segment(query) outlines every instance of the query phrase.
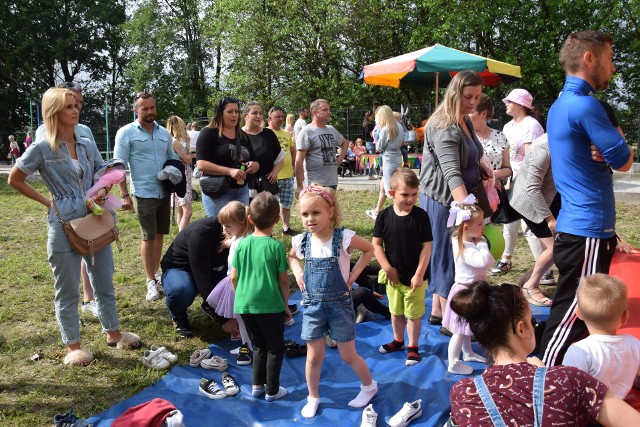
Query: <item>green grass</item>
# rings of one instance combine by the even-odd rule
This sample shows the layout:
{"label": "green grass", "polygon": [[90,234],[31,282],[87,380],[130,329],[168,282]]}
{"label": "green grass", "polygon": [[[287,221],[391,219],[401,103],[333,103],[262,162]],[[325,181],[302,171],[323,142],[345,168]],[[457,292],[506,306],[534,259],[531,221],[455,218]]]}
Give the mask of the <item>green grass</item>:
{"label": "green grass", "polygon": [[[0,364],[2,371],[0,382],[0,426],[50,425],[54,414],[64,412],[71,408],[81,417],[91,416],[137,393],[159,380],[166,372],[147,369],[140,363],[141,351],[112,349],[105,345],[105,338],[97,319],[82,316],[82,346],[95,352],[96,361],[87,368],[71,368],[62,363],[65,353],[54,314],[52,275],[46,258],[46,211],[42,206],[16,193],[3,179],[0,188],[0,316]],[[145,299],[145,279],[139,255],[139,230],[136,217],[132,213],[122,212],[118,214],[123,250],[114,252],[115,270],[114,281],[122,330],[137,332],[147,344],[165,345],[179,356],[181,362],[186,363],[194,350],[224,337],[222,330],[200,311],[199,304],[194,304],[189,312],[196,338],[185,340],[176,337],[163,300],[148,303]],[[375,205],[377,192],[338,192],[343,211],[343,225],[355,230],[361,236],[371,239],[373,223],[363,212]],[[640,238],[635,222],[635,206],[619,205],[618,210],[621,234],[632,243],[637,244]],[[516,282],[519,274],[525,271],[533,260],[524,239],[520,239],[512,272],[499,280]],[[195,202],[194,219],[204,216],[201,202]],[[165,240],[165,249],[178,231],[174,226]],[[295,214],[291,226],[299,231],[302,225]],[[45,186],[35,183],[36,188],[46,194]],[[285,247],[290,247],[290,237],[284,236]],[[37,353],[41,358],[34,362],[29,358]],[[274,233],[279,239],[281,235],[279,224]]]}

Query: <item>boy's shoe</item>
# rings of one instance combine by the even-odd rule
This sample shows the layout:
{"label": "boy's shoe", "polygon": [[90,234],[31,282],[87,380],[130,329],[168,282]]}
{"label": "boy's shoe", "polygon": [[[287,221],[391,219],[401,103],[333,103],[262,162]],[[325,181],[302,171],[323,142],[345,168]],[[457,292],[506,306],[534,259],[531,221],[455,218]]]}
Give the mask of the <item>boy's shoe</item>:
{"label": "boy's shoe", "polygon": [[161,296],[158,290],[157,283],[155,279],[152,279],[148,280],[146,285],[147,287],[146,300],[149,301],[154,301],[160,299]]}
{"label": "boy's shoe", "polygon": [[494,266],[490,271],[490,275],[495,276],[503,275],[504,274],[508,273],[511,269],[512,265],[511,261],[510,261],[503,259],[499,259]]}
{"label": "boy's shoe", "polygon": [[299,313],[298,307],[297,304],[291,304],[286,307],[288,307],[290,311],[292,316],[298,313]]}
{"label": "boy's shoe", "polygon": [[73,410],[69,410],[67,413],[61,414],[56,414],[54,417],[54,425],[57,427],[90,427],[94,425],[84,419],[78,418],[73,412]]}
{"label": "boy's shoe", "polygon": [[421,357],[420,355],[417,347],[408,347],[407,359],[406,360],[405,365],[407,366],[411,366],[415,365],[421,361]]}
{"label": "boy's shoe", "polygon": [[184,338],[190,338],[194,336],[193,332],[191,330],[190,324],[187,317],[185,316],[180,318],[173,318],[176,333],[180,336]]}
{"label": "boy's shoe", "polygon": [[219,317],[215,312],[215,310],[205,301],[203,301],[200,306],[202,311],[212,319],[215,321],[218,321]]}
{"label": "boy's shoe", "polygon": [[377,217],[377,212],[376,214],[374,210],[366,210],[365,212],[367,216],[374,220],[375,221]]}
{"label": "boy's shoe", "polygon": [[98,317],[98,311],[97,304],[95,300],[90,300],[92,301],[84,302],[82,303],[81,312],[90,314],[95,317]]}
{"label": "boy's shoe", "polygon": [[369,404],[363,411],[362,415],[362,419],[360,427],[375,427],[376,425],[378,415],[373,408],[372,404]]}
{"label": "boy's shoe", "polygon": [[237,364],[241,366],[245,366],[251,364],[252,360],[251,356],[251,352],[247,345],[244,344],[240,347],[239,352],[237,358]]}
{"label": "boy's shoe", "polygon": [[203,368],[212,370],[225,371],[228,367],[226,360],[221,358],[218,356],[213,356],[210,358],[201,360],[200,365]]}
{"label": "boy's shoe", "polygon": [[202,378],[200,382],[199,391],[203,394],[210,399],[222,399],[227,397],[227,393],[218,386],[213,379],[209,380]]}
{"label": "boy's shoe", "polygon": [[391,417],[387,424],[392,427],[405,427],[414,420],[418,418],[422,415],[421,398],[411,403],[405,402],[402,409],[392,417]]}
{"label": "boy's shoe", "polygon": [[224,372],[222,376],[222,384],[227,395],[228,396],[233,396],[239,393],[240,389],[236,381],[228,372]]}
{"label": "boy's shoe", "polygon": [[406,347],[404,347],[404,342],[399,342],[395,340],[394,340],[389,343],[383,345],[379,347],[379,352],[384,354],[402,350]]}
{"label": "boy's shoe", "polygon": [[553,271],[549,270],[548,272],[544,274],[539,282],[540,285],[552,285],[556,283]]}
{"label": "boy's shoe", "polygon": [[190,366],[196,368],[200,366],[201,361],[211,356],[211,351],[207,348],[204,349],[201,349],[195,350],[191,357],[189,362]]}

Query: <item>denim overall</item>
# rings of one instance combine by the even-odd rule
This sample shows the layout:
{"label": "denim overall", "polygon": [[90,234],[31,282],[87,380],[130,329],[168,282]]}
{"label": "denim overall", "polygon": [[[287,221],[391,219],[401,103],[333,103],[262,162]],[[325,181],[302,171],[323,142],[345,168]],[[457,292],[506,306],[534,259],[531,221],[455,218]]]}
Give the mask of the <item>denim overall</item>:
{"label": "denim overall", "polygon": [[332,256],[327,258],[311,258],[311,234],[306,232],[301,242],[304,251],[305,265],[303,278],[305,285],[301,305],[305,308],[304,313],[301,338],[306,341],[311,341],[323,338],[328,334],[337,342],[347,342],[355,339],[355,316],[351,294],[341,273],[338,260],[342,243],[342,229],[334,229],[332,244]]}
{"label": "denim overall", "polygon": [[[536,369],[533,385],[533,393],[534,427],[540,427],[542,422],[544,399],[544,387],[547,368],[540,367]],[[481,375],[474,378],[474,383],[481,399],[486,409],[490,416],[495,427],[507,427],[497,408]]]}

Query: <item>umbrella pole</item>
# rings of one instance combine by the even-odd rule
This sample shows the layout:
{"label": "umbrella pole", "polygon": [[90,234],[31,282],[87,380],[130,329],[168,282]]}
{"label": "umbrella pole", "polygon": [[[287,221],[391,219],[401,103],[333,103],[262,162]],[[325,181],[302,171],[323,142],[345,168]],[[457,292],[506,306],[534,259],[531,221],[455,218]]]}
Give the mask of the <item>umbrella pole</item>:
{"label": "umbrella pole", "polygon": [[435,72],[435,79],[436,77],[435,86],[435,103],[434,110],[436,109],[438,105],[439,91],[439,72]]}

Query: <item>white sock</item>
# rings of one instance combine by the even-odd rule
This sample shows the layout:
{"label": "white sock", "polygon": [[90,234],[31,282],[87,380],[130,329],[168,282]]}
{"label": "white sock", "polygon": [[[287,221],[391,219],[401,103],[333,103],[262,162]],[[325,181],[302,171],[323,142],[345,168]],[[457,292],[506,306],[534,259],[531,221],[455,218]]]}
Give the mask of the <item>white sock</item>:
{"label": "white sock", "polygon": [[482,356],[473,352],[469,353],[467,353],[463,352],[463,360],[467,362],[475,362],[486,363],[486,359]]}
{"label": "white sock", "polygon": [[473,368],[470,366],[462,364],[457,358],[453,364],[449,364],[448,368],[448,372],[455,374],[462,375],[471,375],[473,372]]}
{"label": "white sock", "polygon": [[277,394],[273,395],[266,394],[265,399],[267,401],[273,401],[281,398],[287,395],[289,393],[288,392],[284,387],[280,386],[278,391]]}
{"label": "white sock", "polygon": [[265,388],[264,386],[260,387],[252,386],[252,396],[254,397],[258,397],[265,393]]}
{"label": "white sock", "polygon": [[376,381],[372,381],[372,385],[366,386],[362,385],[360,386],[361,390],[355,399],[354,399],[348,403],[349,406],[358,408],[366,406],[374,396],[377,393],[378,389]]}
{"label": "white sock", "polygon": [[320,398],[316,398],[309,396],[308,395],[307,402],[301,411],[301,415],[306,418],[313,418],[316,414],[320,402]]}

